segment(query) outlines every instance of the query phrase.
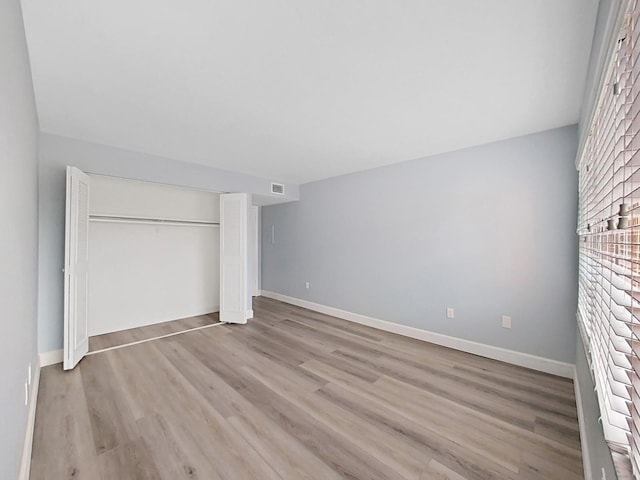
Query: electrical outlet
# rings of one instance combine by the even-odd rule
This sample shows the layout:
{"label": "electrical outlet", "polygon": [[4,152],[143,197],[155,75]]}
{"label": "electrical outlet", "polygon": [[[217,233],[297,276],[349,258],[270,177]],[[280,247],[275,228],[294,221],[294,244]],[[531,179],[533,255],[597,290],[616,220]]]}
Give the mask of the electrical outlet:
{"label": "electrical outlet", "polygon": [[32,379],[32,374],[31,363],[29,363],[28,366],[28,384],[31,385]]}
{"label": "electrical outlet", "polygon": [[447,307],[447,318],[451,318],[451,319],[455,318],[455,314],[454,309],[455,308]]}
{"label": "electrical outlet", "polygon": [[604,467],[602,467],[601,470],[601,480],[606,480],[606,472]]}
{"label": "electrical outlet", "polygon": [[310,282],[307,281],[305,285],[307,290],[308,289],[310,288]]}
{"label": "electrical outlet", "polygon": [[29,401],[29,388],[28,381],[25,381],[24,388],[25,386],[25,406],[27,406]]}
{"label": "electrical outlet", "polygon": [[512,318],[509,316],[503,315],[502,318],[502,327],[504,328],[511,329],[512,325]]}

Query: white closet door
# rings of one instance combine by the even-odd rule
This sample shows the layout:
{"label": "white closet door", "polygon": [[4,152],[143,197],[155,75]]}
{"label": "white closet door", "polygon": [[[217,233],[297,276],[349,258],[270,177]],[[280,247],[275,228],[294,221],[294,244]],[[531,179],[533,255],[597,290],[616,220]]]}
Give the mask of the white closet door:
{"label": "white closet door", "polygon": [[252,265],[253,263],[252,276],[252,296],[259,296],[261,268],[260,261],[260,206],[251,206],[251,213],[252,217],[251,222],[251,227],[252,231],[251,233],[253,252]]}
{"label": "white closet door", "polygon": [[220,276],[220,321],[230,323],[246,323],[250,315],[246,308],[248,292],[248,253],[247,249],[248,215],[248,194],[242,193],[220,194],[220,263],[221,267]]}
{"label": "white closet door", "polygon": [[89,222],[89,176],[74,167],[67,167],[67,178],[65,230],[65,255],[64,322],[64,370],[73,369],[88,351],[88,311],[87,307],[88,287],[88,244]]}

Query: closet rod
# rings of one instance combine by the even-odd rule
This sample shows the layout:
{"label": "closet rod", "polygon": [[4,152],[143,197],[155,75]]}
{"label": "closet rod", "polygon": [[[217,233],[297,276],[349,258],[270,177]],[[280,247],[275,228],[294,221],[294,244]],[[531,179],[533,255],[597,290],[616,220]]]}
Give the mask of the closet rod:
{"label": "closet rod", "polygon": [[135,217],[104,216],[102,215],[90,215],[89,220],[92,222],[115,223],[136,224],[157,225],[180,226],[191,226],[214,227],[218,227],[221,225],[216,222],[196,221],[184,220],[159,219]]}

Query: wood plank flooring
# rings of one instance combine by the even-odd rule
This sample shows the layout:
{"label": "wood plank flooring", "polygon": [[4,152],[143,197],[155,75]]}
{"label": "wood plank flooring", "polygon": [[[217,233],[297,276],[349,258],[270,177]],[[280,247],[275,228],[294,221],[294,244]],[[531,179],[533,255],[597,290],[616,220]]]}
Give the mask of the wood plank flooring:
{"label": "wood plank flooring", "polygon": [[368,328],[269,299],[254,299],[254,318],[246,325],[222,325],[88,356],[72,372],[63,372],[59,365],[42,369],[32,459],[32,479],[141,479],[288,480],[309,479],[442,480],[583,479],[575,399],[571,381]]}
{"label": "wood plank flooring", "polygon": [[89,337],[89,352],[93,352],[107,348],[128,344],[134,342],[151,339],[170,334],[181,332],[195,328],[214,324],[219,322],[219,315],[217,311],[209,314],[191,317],[139,327],[95,336]]}

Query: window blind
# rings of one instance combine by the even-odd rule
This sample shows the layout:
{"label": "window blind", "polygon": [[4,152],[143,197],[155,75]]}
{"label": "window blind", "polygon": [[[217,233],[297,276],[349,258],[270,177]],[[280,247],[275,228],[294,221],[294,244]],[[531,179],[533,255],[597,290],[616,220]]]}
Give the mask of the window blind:
{"label": "window blind", "polygon": [[640,17],[638,0],[630,1],[617,38],[617,44],[607,70],[579,163],[579,212],[578,216],[579,258],[578,324],[588,350],[601,412],[605,438],[614,450],[629,454],[634,466],[634,476],[639,479],[640,453],[640,252]]}

